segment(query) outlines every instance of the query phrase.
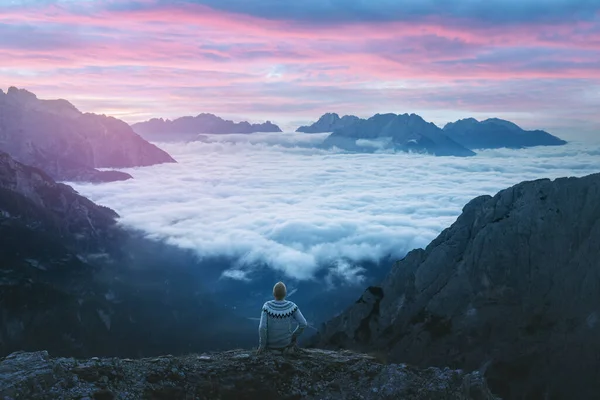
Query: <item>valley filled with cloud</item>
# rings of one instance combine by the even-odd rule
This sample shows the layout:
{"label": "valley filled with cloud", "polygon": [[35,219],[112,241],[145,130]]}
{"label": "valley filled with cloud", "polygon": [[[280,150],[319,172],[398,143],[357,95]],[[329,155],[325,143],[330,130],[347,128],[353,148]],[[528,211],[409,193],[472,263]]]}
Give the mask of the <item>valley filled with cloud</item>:
{"label": "valley filled with cloud", "polygon": [[542,147],[520,150],[482,150],[472,158],[446,157],[404,153],[354,154],[321,150],[313,147],[327,136],[319,134],[280,133],[243,135],[206,135],[202,141],[159,144],[179,162],[124,170],[134,176],[133,180],[103,184],[71,184],[82,194],[101,204],[115,209],[121,216],[120,222],[126,226],[142,230],[149,236],[185,248],[193,249],[201,260],[220,258],[232,261],[221,272],[223,277],[250,282],[256,269],[266,269],[278,276],[300,282],[310,280],[318,275],[360,284],[365,274],[364,263],[376,263],[387,258],[398,259],[414,248],[425,246],[456,219],[465,204],[475,197],[486,194],[493,195],[500,190],[525,180],[586,175],[597,171],[600,147],[575,142],[561,147]]}

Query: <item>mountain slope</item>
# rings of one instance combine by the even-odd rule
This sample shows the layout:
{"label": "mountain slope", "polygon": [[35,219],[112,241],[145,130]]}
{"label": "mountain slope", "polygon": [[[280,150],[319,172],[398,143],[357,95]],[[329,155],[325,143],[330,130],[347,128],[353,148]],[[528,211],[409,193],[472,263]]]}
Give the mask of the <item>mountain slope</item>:
{"label": "mountain slope", "polygon": [[352,115],[345,115],[341,119],[337,113],[326,113],[320,117],[318,121],[314,123],[309,126],[302,126],[297,129],[296,132],[313,133],[321,133],[332,132],[338,129],[345,128],[361,120],[359,118]]}
{"label": "mountain slope", "polygon": [[266,132],[281,132],[280,128],[269,121],[262,124],[251,124],[245,121],[237,123],[229,120],[225,120],[212,114],[203,113],[194,117],[190,116],[181,117],[174,120],[168,120],[154,118],[148,121],[133,124],[132,127],[137,133],[151,140],[157,140],[173,138],[186,138],[193,139],[194,136],[202,133],[211,134],[243,133]]}
{"label": "mountain slope", "polygon": [[484,370],[492,391],[504,398],[595,398],[600,390],[600,371],[597,367],[600,354],[600,196],[600,173],[586,177],[525,182],[500,192],[495,197],[483,196],[470,201],[454,224],[443,232],[425,249],[414,250],[395,265],[380,286],[369,288],[353,306],[324,326],[315,344],[326,346],[387,351],[391,360],[420,365],[446,365],[455,368]]}
{"label": "mountain slope", "polygon": [[0,207],[4,223],[15,222],[55,237],[76,248],[81,249],[100,246],[102,241],[110,235],[118,215],[111,209],[97,205],[88,199],[81,196],[69,186],[55,182],[41,170],[21,164],[13,159],[8,154],[0,152]]}
{"label": "mountain slope", "polygon": [[556,146],[568,143],[542,130],[525,131],[515,124],[509,121],[495,118],[488,119],[480,122],[473,118],[468,118],[449,123],[443,129],[445,134],[457,142],[466,147],[472,149],[499,148],[520,148],[538,146]]}
{"label": "mountain slope", "polygon": [[18,163],[7,155],[0,152],[0,356],[19,350],[50,350],[52,354],[85,357],[97,355],[140,356],[167,352],[178,353],[253,344],[256,340],[256,324],[239,318],[211,299],[202,286],[201,271],[194,270],[198,259],[194,254],[145,239],[142,235],[125,230],[116,224],[116,213],[77,194],[71,187],[55,182],[41,170]]}
{"label": "mountain slope", "polygon": [[19,161],[42,169],[55,179],[71,181],[108,181],[128,179],[130,175],[115,171],[99,171],[95,168],[124,168],[138,166],[145,166],[174,161],[166,152],[147,142],[132,131],[126,123],[115,118],[87,113],[82,113],[66,100],[40,100],[34,94],[22,89],[11,87],[6,94],[0,90],[0,151],[6,152]]}
{"label": "mountain slope", "polygon": [[349,151],[368,152],[378,150],[392,149],[396,151],[427,153],[440,156],[471,156],[476,154],[446,136],[442,130],[432,123],[428,123],[416,114],[404,114],[400,115],[392,114],[377,114],[366,120],[360,120],[345,127],[334,131],[323,143],[325,148],[336,147]]}

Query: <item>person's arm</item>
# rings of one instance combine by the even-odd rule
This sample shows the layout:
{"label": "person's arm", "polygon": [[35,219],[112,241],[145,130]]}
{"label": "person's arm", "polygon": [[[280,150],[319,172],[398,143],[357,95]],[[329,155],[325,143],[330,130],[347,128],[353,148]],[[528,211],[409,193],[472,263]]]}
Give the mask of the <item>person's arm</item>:
{"label": "person's arm", "polygon": [[297,308],[293,315],[294,318],[298,324],[298,325],[292,334],[292,343],[295,343],[298,337],[302,334],[304,330],[307,326],[307,322],[303,315],[302,314],[299,308]]}
{"label": "person's arm", "polygon": [[261,316],[259,326],[259,345],[258,350],[261,351],[265,349],[266,348],[267,340],[267,314],[264,308],[261,312]]}

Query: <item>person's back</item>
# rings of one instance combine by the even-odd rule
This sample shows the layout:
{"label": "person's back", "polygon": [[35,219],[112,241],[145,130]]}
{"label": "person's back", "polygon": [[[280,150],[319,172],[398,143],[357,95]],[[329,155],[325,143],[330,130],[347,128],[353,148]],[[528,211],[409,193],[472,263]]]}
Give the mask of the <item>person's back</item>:
{"label": "person's back", "polygon": [[[281,281],[274,286],[273,292],[275,300],[268,301],[262,306],[261,317],[259,327],[259,352],[266,348],[273,349],[283,349],[295,344],[297,339],[302,333],[308,324],[296,304],[290,301],[285,300],[286,288]],[[292,324],[294,321],[299,325],[292,332]]]}

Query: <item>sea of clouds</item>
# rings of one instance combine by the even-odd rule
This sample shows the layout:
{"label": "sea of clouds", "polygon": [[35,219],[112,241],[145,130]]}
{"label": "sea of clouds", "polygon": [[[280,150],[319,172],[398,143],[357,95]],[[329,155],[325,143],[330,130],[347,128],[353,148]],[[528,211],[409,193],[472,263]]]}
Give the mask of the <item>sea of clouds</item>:
{"label": "sea of clouds", "polygon": [[121,224],[146,231],[150,237],[195,250],[201,258],[224,257],[235,260],[224,276],[245,281],[258,265],[268,267],[289,278],[306,281],[326,267],[332,273],[352,281],[360,280],[363,262],[376,262],[386,257],[401,258],[411,249],[425,246],[456,219],[465,204],[476,196],[495,193],[520,181],[568,176],[582,176],[600,171],[600,146],[574,142],[562,147],[542,147],[520,150],[485,150],[470,158],[446,157],[412,154],[351,154],[315,148],[327,135],[291,133],[242,135],[204,135],[202,141],[158,144],[175,158],[179,163],[125,170],[135,177],[129,181],[100,184],[71,184],[82,194],[101,204],[115,209],[121,216]]}

